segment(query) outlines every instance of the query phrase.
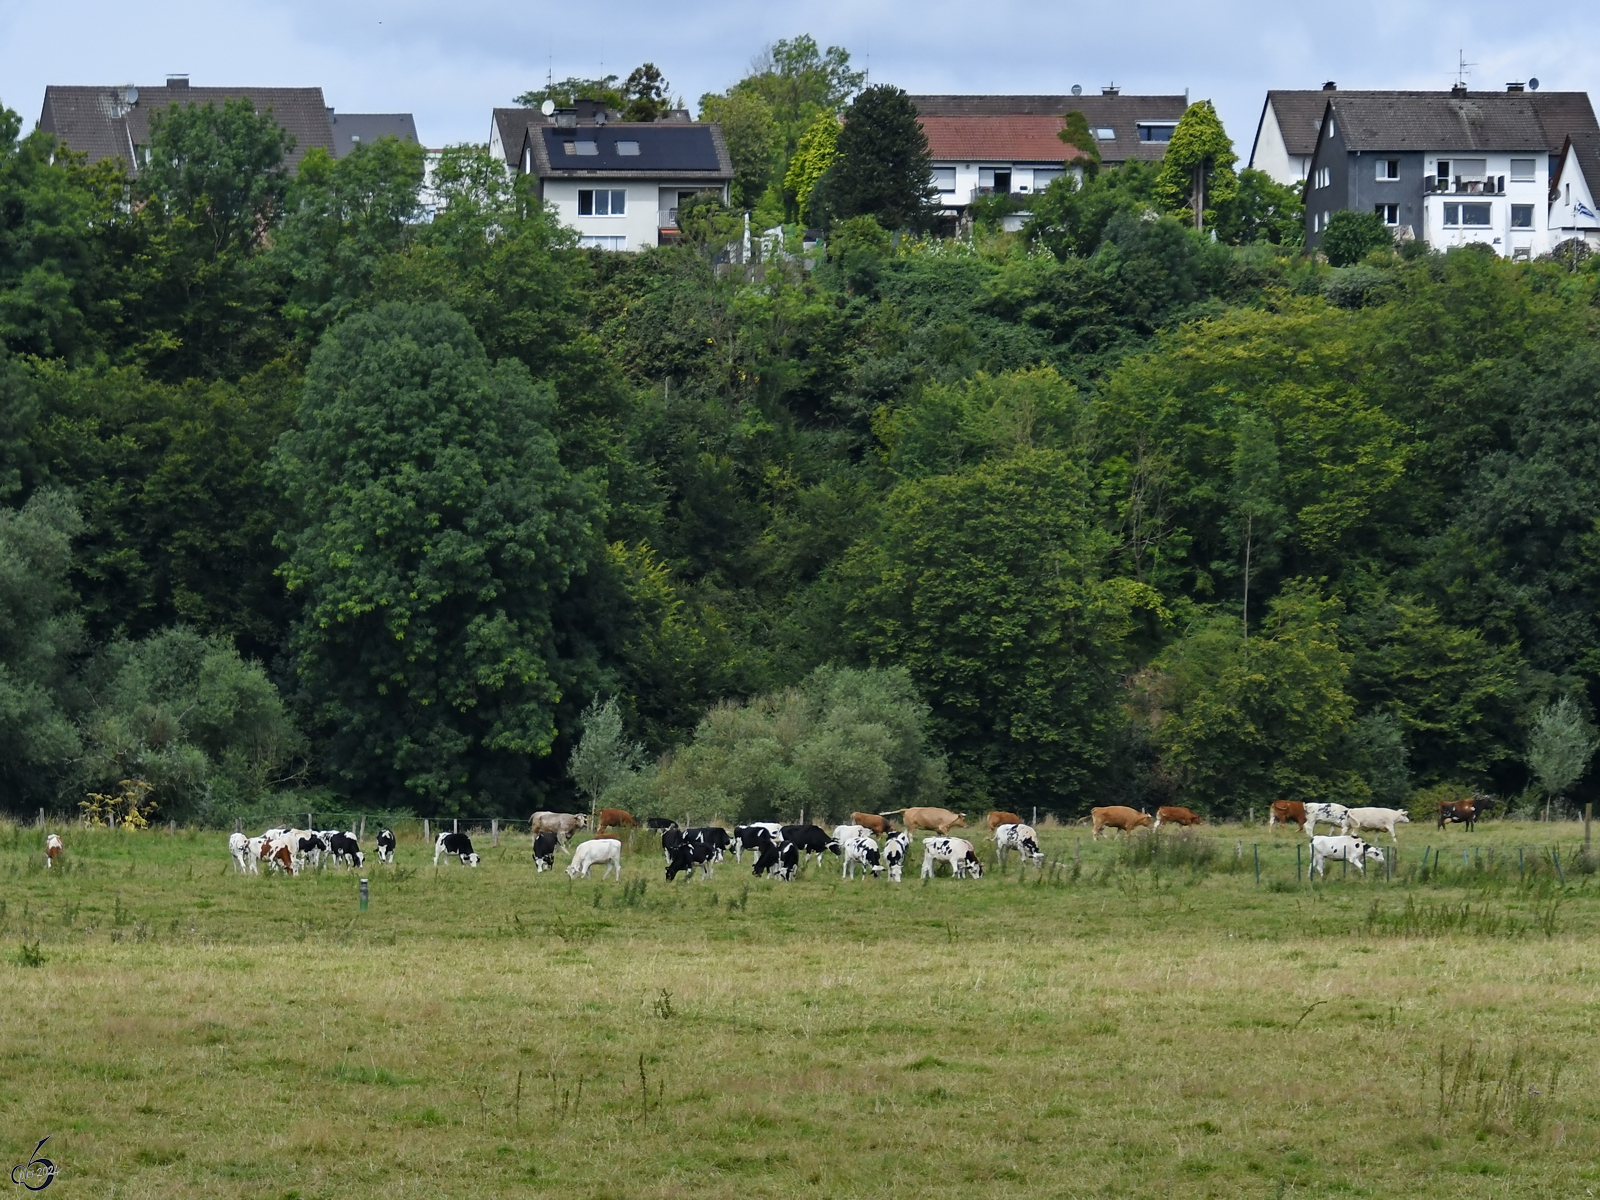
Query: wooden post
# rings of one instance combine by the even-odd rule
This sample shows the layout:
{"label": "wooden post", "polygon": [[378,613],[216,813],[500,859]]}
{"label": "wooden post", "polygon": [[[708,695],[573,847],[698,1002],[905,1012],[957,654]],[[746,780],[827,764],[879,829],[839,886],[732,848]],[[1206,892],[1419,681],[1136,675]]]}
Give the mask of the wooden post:
{"label": "wooden post", "polygon": [[175,835],[176,829],[176,824],[175,819],[169,819],[169,835]]}
{"label": "wooden post", "polygon": [[452,833],[459,833],[459,818],[452,818]]}
{"label": "wooden post", "polygon": [[1253,827],[1254,821],[1254,812],[1253,807],[1248,809],[1248,821]]}
{"label": "wooden post", "polygon": [[45,809],[41,807],[39,808],[37,822],[37,826],[42,829],[45,825]]}
{"label": "wooden post", "polygon": [[497,847],[499,843],[499,819],[494,817],[491,821],[491,831],[492,845]]}
{"label": "wooden post", "polygon": [[431,844],[429,818],[423,818],[423,832],[425,845]]}
{"label": "wooden post", "polygon": [[365,833],[365,813],[361,813],[358,825],[357,838],[358,841],[364,839]]}
{"label": "wooden post", "polygon": [[1253,844],[1253,851],[1256,885],[1260,886],[1259,844]]}

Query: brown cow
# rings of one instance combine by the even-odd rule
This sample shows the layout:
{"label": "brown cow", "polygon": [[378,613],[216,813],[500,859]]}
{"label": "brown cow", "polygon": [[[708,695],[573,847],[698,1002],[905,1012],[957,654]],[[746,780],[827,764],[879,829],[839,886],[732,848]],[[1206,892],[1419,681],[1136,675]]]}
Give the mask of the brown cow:
{"label": "brown cow", "polygon": [[1199,825],[1205,822],[1203,817],[1184,807],[1172,806],[1160,806],[1157,811],[1156,819],[1152,828],[1159,829],[1164,822],[1185,827]]}
{"label": "brown cow", "polygon": [[1468,799],[1459,801],[1440,801],[1438,809],[1438,827],[1441,831],[1447,823],[1463,823],[1469,832],[1474,830],[1477,818],[1494,805],[1492,799],[1486,796],[1476,795]]}
{"label": "brown cow", "polygon": [[941,836],[947,835],[952,827],[966,827],[967,823],[963,816],[946,809],[931,807],[915,807],[905,809],[903,815],[904,826],[908,833],[921,829],[932,831]]}
{"label": "brown cow", "polygon": [[1295,823],[1301,832],[1305,832],[1306,816],[1304,802],[1279,800],[1272,802],[1269,811],[1269,828],[1276,823]]}
{"label": "brown cow", "polygon": [[1107,826],[1121,830],[1125,833],[1131,833],[1135,828],[1151,826],[1152,822],[1149,815],[1126,806],[1092,807],[1093,837],[1097,838],[1102,829]]}
{"label": "brown cow", "polygon": [[595,837],[599,838],[605,835],[608,829],[625,827],[636,828],[636,821],[629,813],[624,810],[613,808],[605,808],[598,811]]}
{"label": "brown cow", "polygon": [[995,810],[988,812],[987,821],[991,835],[997,827],[1003,824],[1019,825],[1024,824],[1020,816],[1014,813]]}
{"label": "brown cow", "polygon": [[859,812],[851,812],[852,823],[867,829],[880,836],[886,835],[893,832],[893,826],[891,820],[881,815]]}

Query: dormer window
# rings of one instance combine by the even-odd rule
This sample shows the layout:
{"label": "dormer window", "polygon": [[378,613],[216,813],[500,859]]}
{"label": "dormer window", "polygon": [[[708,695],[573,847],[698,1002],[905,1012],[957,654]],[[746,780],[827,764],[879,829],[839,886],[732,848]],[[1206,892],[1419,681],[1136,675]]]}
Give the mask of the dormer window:
{"label": "dormer window", "polygon": [[1171,142],[1176,123],[1139,122],[1138,127],[1138,134],[1140,142]]}
{"label": "dormer window", "polygon": [[1095,139],[1099,141],[1115,141],[1115,132],[1114,127],[1097,127],[1092,131]]}
{"label": "dormer window", "polygon": [[620,140],[615,143],[616,153],[620,156],[640,156],[640,151],[639,141],[634,140]]}

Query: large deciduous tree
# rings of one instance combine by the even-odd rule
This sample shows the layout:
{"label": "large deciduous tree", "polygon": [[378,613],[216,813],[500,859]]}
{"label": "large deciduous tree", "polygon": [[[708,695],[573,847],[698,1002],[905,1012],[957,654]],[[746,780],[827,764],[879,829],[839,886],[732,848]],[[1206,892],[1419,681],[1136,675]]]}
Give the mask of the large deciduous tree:
{"label": "large deciduous tree", "polygon": [[1237,159],[1225,130],[1210,101],[1201,99],[1188,107],[1176,127],[1164,156],[1156,192],[1179,217],[1191,221],[1197,230],[1213,223],[1218,208],[1234,199],[1239,185],[1233,167]]}
{"label": "large deciduous tree", "polygon": [[573,577],[597,554],[598,497],[590,482],[563,469],[549,425],[551,402],[519,363],[491,362],[464,319],[442,305],[389,303],[332,329],[311,358],[297,428],[282,437],[276,464],[300,518],[283,536],[286,582],[306,606],[292,641],[299,681],[317,727],[326,734],[331,772],[350,793],[375,799],[409,793],[433,811],[459,811],[468,805],[505,807],[527,797],[530,761],[549,752],[556,733],[560,644],[552,610]]}

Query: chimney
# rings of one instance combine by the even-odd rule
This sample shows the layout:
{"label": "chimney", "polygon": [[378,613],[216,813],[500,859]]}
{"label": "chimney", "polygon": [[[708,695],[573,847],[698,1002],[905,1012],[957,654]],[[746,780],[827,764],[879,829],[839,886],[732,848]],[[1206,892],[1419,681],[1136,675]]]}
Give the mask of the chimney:
{"label": "chimney", "polygon": [[1327,92],[1336,91],[1336,81],[1328,81],[1323,84],[1322,90]]}
{"label": "chimney", "polygon": [[1455,97],[1463,97],[1467,95],[1468,91],[1467,87],[1465,83],[1455,83],[1451,89],[1451,95]]}
{"label": "chimney", "polygon": [[1120,94],[1120,86],[1113,84],[1102,86],[1101,93],[1105,96],[1116,96]]}
{"label": "chimney", "polygon": [[187,89],[189,86],[189,76],[186,74],[168,74],[166,81],[166,86],[170,89]]}
{"label": "chimney", "polygon": [[1506,86],[1507,92],[1518,93],[1525,91],[1525,84],[1522,82],[1509,82]]}

